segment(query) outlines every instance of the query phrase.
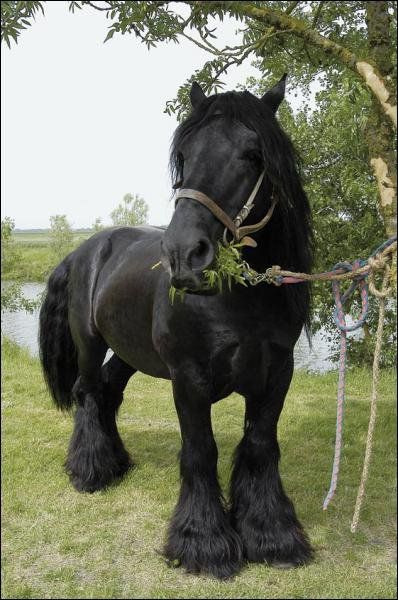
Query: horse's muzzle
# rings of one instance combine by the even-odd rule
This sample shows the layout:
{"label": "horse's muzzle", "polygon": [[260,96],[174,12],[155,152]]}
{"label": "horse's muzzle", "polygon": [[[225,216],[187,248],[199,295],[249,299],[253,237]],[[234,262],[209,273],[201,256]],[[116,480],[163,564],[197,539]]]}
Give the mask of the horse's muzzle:
{"label": "horse's muzzle", "polygon": [[173,243],[173,240],[167,239],[163,240],[161,246],[162,251],[161,260],[163,265],[169,273],[171,285],[178,289],[184,289],[189,292],[201,292],[203,285],[203,271],[210,266],[214,258],[214,250],[213,246],[209,240],[202,236],[189,244]]}
{"label": "horse's muzzle", "polygon": [[173,274],[170,280],[171,285],[178,289],[185,290],[188,292],[199,292],[201,285],[201,280],[197,276],[189,274],[177,274],[179,275]]}

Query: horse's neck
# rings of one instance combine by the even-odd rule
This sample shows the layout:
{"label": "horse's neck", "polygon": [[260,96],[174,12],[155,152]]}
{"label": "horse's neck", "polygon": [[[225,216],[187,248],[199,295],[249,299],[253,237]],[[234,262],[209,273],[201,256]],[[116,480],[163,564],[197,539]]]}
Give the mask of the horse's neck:
{"label": "horse's neck", "polygon": [[271,240],[275,241],[276,237],[269,223],[262,231],[257,233],[255,237],[257,244],[256,248],[243,249],[243,256],[252,268],[259,272],[262,272],[275,263],[279,254],[278,250],[275,246],[275,242],[271,244]]}

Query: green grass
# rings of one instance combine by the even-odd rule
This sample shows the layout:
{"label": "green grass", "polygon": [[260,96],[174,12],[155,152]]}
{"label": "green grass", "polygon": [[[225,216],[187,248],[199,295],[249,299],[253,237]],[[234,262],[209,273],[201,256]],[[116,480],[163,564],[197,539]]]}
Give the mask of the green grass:
{"label": "green grass", "polygon": [[[3,345],[3,476],[2,597],[9,598],[396,598],[395,539],[395,391],[394,372],[382,373],[376,430],[369,479],[358,531],[354,536],[349,530],[361,471],[369,410],[370,373],[364,370],[349,371],[343,453],[337,494],[326,513],[320,508],[329,483],[334,446],[336,374],[312,375],[296,372],[280,422],[279,435],[282,454],[281,471],[285,487],[295,503],[297,511],[316,549],[316,562],[304,568],[282,571],[261,565],[249,565],[232,581],[224,582],[188,575],[181,570],[168,567],[155,551],[161,547],[170,515],[176,502],[179,486],[177,455],[180,445],[179,430],[169,383],[137,373],[128,384],[118,422],[121,435],[138,466],[120,482],[103,492],[88,495],[76,493],[69,483],[62,466],[72,429],[72,417],[55,412],[43,382],[38,361],[6,340]],[[243,400],[234,395],[213,407],[213,422],[219,450],[219,469],[221,484],[226,488],[230,472],[231,455],[242,434]]]}

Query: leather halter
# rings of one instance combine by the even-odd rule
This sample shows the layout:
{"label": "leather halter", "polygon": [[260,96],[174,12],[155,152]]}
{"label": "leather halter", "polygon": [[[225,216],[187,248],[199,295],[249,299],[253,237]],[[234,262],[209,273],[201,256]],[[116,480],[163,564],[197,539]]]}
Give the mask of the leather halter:
{"label": "leather halter", "polygon": [[224,243],[227,243],[226,234],[228,229],[232,233],[234,241],[238,242],[241,241],[243,245],[248,245],[254,247],[258,246],[255,240],[246,234],[257,232],[267,224],[271,218],[277,201],[272,196],[272,204],[264,218],[256,224],[241,227],[241,223],[245,220],[254,206],[254,200],[265,175],[265,171],[262,171],[247,201],[234,219],[233,221],[212,199],[202,192],[193,189],[185,188],[180,189],[175,198],[176,204],[179,198],[183,198],[193,199],[197,201],[208,208],[217,219],[225,225],[224,238]]}

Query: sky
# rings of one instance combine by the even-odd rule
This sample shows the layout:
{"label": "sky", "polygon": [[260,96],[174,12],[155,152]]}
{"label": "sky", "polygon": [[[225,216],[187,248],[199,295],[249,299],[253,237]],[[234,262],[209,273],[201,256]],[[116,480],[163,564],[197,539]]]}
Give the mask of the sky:
{"label": "sky", "polygon": [[[72,14],[68,12],[68,2],[45,2],[45,16],[38,15],[35,22],[21,34],[18,45],[12,44],[10,49],[2,43],[1,130],[1,199],[2,218],[9,215],[15,222],[16,228],[47,228],[51,214],[65,214],[73,228],[90,227],[99,216],[105,224],[110,224],[110,213],[120,202],[126,193],[139,194],[149,205],[148,223],[155,225],[168,224],[173,210],[171,183],[168,172],[169,143],[178,121],[163,112],[167,101],[174,98],[179,86],[211,56],[190,42],[163,44],[149,51],[134,35],[115,35],[109,42],[103,44],[109,24],[103,13],[87,8]],[[225,90],[235,89],[238,83],[244,83],[247,77],[259,73],[247,62],[225,77]],[[223,23],[220,38],[231,45],[236,45],[236,22]]]}

